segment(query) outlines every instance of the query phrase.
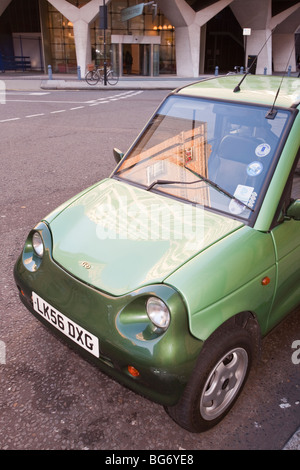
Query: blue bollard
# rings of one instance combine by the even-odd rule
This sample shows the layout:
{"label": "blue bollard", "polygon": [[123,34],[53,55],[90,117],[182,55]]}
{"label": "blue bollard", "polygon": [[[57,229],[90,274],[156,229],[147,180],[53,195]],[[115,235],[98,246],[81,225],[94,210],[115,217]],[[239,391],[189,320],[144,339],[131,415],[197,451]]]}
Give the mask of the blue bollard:
{"label": "blue bollard", "polygon": [[215,68],[215,76],[218,76],[219,72],[219,68],[217,65]]}
{"label": "blue bollard", "polygon": [[240,68],[240,74],[242,74],[243,76],[244,72],[244,68],[242,65]]}
{"label": "blue bollard", "polygon": [[77,66],[77,76],[78,80],[81,80],[81,70],[80,66]]}
{"label": "blue bollard", "polygon": [[267,67],[264,67],[264,75],[267,75]]}
{"label": "blue bollard", "polygon": [[52,80],[52,69],[51,65],[48,65],[48,76],[49,80]]}
{"label": "blue bollard", "polygon": [[288,75],[290,78],[291,74],[291,65],[289,65],[288,70]]}

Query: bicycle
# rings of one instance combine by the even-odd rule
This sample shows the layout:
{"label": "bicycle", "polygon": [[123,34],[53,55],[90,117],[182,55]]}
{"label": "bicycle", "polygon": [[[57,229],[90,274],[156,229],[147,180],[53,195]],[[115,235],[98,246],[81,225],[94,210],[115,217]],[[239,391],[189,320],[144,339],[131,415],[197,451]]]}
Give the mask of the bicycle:
{"label": "bicycle", "polygon": [[[95,68],[92,70],[90,70],[86,73],[85,78],[86,82],[90,85],[96,85],[99,81],[104,84],[104,67],[99,67],[101,68]],[[114,85],[118,83],[119,77],[117,73],[109,66],[106,69],[106,80],[110,85]]]}

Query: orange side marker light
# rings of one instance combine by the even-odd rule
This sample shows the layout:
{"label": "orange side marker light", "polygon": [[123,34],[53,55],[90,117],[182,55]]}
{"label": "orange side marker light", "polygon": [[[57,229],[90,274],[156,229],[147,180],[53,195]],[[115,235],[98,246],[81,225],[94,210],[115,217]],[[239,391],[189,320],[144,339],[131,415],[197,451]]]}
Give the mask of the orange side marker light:
{"label": "orange side marker light", "polygon": [[268,285],[271,281],[271,279],[267,276],[262,279],[261,284],[264,286]]}
{"label": "orange side marker light", "polygon": [[141,374],[139,372],[135,367],[128,365],[128,371],[133,377],[137,377]]}

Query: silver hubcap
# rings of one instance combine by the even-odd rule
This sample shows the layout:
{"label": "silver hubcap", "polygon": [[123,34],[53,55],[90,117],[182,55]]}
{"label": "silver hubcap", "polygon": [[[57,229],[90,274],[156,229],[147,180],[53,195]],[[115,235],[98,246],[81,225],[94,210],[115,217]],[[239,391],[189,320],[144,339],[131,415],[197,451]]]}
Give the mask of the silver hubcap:
{"label": "silver hubcap", "polygon": [[243,348],[237,348],[230,351],[220,360],[212,371],[205,385],[200,401],[200,412],[202,417],[206,420],[212,420],[216,418],[225,411],[237,394],[243,382],[248,366],[248,354]]}

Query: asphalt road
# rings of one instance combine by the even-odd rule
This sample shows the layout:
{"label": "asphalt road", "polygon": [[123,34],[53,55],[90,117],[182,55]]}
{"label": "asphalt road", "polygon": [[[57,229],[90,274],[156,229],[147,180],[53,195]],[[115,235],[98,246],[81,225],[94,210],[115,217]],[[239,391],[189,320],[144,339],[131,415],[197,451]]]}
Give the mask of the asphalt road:
{"label": "asphalt road", "polygon": [[126,150],[166,93],[162,91],[110,91],[56,91],[36,93],[7,92],[5,104],[0,104],[1,167],[0,220],[1,265],[0,270],[0,449],[17,450],[61,449],[144,450],[196,450],[281,449],[300,424],[300,366],[292,363],[292,343],[300,338],[299,309],[265,339],[261,362],[250,376],[242,395],[231,412],[219,426],[202,435],[188,433],[174,424],[161,407],[131,392],[104,375],[55,338],[23,307],[18,298],[12,275],[13,266],[29,231],[42,217],[67,199],[93,183],[109,175],[114,166],[112,147]]}

